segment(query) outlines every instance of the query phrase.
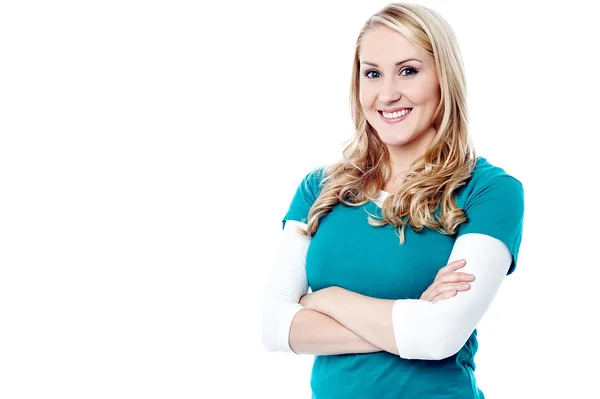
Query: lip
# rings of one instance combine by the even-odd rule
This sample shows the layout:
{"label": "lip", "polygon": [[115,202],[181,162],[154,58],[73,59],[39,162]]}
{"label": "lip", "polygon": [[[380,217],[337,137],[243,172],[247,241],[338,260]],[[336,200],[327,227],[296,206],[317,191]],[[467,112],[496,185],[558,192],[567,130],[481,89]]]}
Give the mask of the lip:
{"label": "lip", "polygon": [[[407,118],[412,112],[412,111],[409,112],[403,116],[397,119],[393,119],[391,120],[386,118],[382,115],[382,111],[378,111],[378,113],[383,121],[388,124],[393,124],[401,122]],[[405,109],[403,108],[399,108],[398,110]]]}
{"label": "lip", "polygon": [[398,108],[386,109],[380,109],[377,111],[382,112],[391,113],[399,111],[406,109],[412,109],[412,107],[396,107]]}

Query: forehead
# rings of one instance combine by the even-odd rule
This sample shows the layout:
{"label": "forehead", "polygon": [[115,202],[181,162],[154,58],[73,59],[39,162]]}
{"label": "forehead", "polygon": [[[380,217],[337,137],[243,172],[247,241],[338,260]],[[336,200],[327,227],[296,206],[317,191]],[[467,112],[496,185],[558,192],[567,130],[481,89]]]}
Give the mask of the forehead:
{"label": "forehead", "polygon": [[365,32],[361,40],[359,56],[361,62],[364,61],[374,62],[380,65],[392,65],[399,60],[409,58],[417,58],[426,62],[428,54],[421,48],[413,44],[401,34],[394,30],[385,26],[376,25]]}

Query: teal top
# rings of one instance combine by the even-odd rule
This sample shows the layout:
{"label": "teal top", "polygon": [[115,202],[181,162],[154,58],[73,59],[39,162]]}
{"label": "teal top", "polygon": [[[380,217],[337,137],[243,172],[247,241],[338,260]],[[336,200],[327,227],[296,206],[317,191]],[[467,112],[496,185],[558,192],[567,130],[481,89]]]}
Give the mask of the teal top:
{"label": "teal top", "polygon": [[[308,283],[313,292],[331,286],[339,286],[357,293],[381,299],[418,299],[433,281],[439,269],[447,264],[454,242],[458,236],[468,233],[486,234],[496,238],[506,245],[514,258],[507,274],[515,270],[521,241],[524,210],[524,194],[521,182],[498,167],[492,165],[485,158],[479,157],[474,170],[466,185],[459,188],[455,195],[457,206],[465,211],[468,221],[460,224],[456,235],[449,236],[428,228],[416,233],[410,226],[405,229],[405,244],[401,247],[396,229],[390,225],[375,227],[368,224],[368,213],[381,217],[381,209],[374,201],[354,208],[338,202],[331,212],[323,216],[307,251],[306,270]],[[440,399],[485,398],[476,383],[474,356],[478,348],[476,328],[457,354],[441,360],[424,360],[406,359],[385,351],[368,353],[315,356],[310,381],[314,399],[360,398],[387,399]],[[324,168],[312,169],[302,180],[282,221],[284,228],[286,219],[306,223],[309,210],[321,191],[321,182]]]}

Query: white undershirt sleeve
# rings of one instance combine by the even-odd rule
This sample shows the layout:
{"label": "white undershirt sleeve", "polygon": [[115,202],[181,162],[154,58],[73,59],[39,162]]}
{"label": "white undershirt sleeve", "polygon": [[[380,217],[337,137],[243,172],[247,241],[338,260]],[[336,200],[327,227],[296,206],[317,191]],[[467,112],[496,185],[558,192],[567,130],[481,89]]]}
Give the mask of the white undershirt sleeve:
{"label": "white undershirt sleeve", "polygon": [[293,318],[299,310],[304,308],[299,302],[301,297],[308,293],[308,285],[306,273],[306,255],[312,238],[302,235],[297,230],[298,226],[306,230],[307,224],[292,220],[287,220],[284,227],[282,240],[265,287],[262,308],[262,341],[265,348],[270,351],[280,351],[294,353],[289,344],[289,334]]}
{"label": "white undershirt sleeve", "polygon": [[466,265],[457,271],[474,274],[475,278],[470,284],[470,289],[450,298],[435,302],[416,299],[397,300],[394,304],[392,313],[393,327],[399,356],[408,359],[440,360],[456,353],[461,349],[492,302],[512,262],[512,256],[504,243],[488,235],[470,233],[457,238],[447,264],[460,259],[466,259]]}
{"label": "white undershirt sleeve", "polygon": [[[467,264],[458,271],[474,274],[475,278],[468,291],[460,292],[455,296],[444,300],[433,302],[415,299],[399,299],[394,304],[392,314],[392,323],[399,356],[409,359],[439,360],[455,354],[466,342],[494,298],[512,261],[512,257],[507,247],[500,241],[488,235],[471,233],[461,236],[456,240],[447,264],[459,259],[467,259]],[[289,344],[289,334],[293,318],[299,310],[304,308],[299,302],[300,298],[308,293],[308,285],[306,273],[306,256],[311,239],[297,232],[298,226],[306,230],[307,224],[289,219],[285,224],[282,240],[265,287],[262,309],[262,341],[265,348],[270,351],[280,351],[294,353]]]}

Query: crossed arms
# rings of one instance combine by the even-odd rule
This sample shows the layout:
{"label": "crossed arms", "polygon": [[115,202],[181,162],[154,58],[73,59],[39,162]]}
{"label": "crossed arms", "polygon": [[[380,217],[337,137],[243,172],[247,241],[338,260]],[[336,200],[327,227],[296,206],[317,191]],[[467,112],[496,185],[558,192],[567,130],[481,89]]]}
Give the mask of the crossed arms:
{"label": "crossed arms", "polygon": [[371,353],[383,350],[407,359],[439,360],[455,354],[466,342],[494,298],[511,264],[512,257],[507,247],[500,241],[488,235],[471,233],[459,237],[454,244],[448,263],[460,259],[467,259],[467,264],[461,271],[476,275],[470,289],[453,297],[435,302],[413,299],[388,300],[369,297],[337,287],[328,287],[314,309],[305,307],[298,302],[309,291],[305,267],[310,238],[297,233],[297,227],[305,228],[306,224],[289,219],[285,225],[281,243],[265,288],[262,309],[262,343],[267,350],[311,354]]}

